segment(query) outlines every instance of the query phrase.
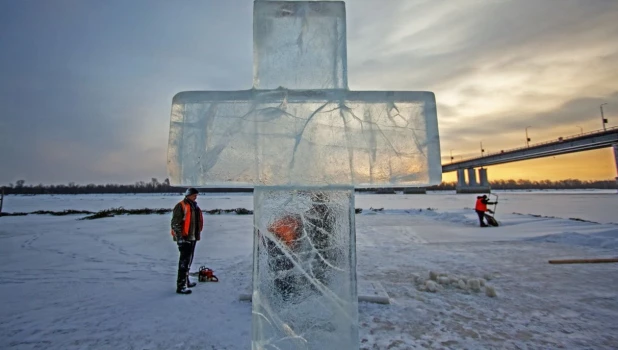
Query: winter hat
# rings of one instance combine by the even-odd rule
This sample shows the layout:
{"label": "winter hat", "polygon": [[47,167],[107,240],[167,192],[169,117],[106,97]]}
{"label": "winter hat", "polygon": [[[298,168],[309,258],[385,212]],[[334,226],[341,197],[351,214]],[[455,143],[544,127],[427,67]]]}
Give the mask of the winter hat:
{"label": "winter hat", "polygon": [[191,196],[189,195],[199,194],[198,190],[194,188],[188,188],[185,193],[185,196]]}

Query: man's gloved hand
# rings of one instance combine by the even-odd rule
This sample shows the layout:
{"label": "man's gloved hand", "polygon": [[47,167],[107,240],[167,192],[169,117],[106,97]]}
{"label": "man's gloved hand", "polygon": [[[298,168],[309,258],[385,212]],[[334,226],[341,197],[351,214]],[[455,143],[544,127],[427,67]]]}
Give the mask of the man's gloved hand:
{"label": "man's gloved hand", "polygon": [[180,244],[185,241],[181,233],[175,232],[174,231],[175,235],[175,241],[178,243],[176,244]]}
{"label": "man's gloved hand", "polygon": [[186,240],[183,238],[180,239],[176,241],[176,242],[179,247],[184,245],[186,244],[190,244],[191,242],[187,240]]}

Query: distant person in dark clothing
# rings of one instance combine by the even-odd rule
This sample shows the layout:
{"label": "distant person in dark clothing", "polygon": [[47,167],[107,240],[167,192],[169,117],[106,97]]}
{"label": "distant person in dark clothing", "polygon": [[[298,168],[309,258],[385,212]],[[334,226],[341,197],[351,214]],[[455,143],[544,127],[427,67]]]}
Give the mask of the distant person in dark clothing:
{"label": "distant person in dark clothing", "polygon": [[299,215],[295,214],[288,214],[272,222],[267,229],[281,245],[280,246],[270,238],[266,238],[265,245],[269,256],[268,263],[271,271],[275,272],[274,286],[285,301],[296,291],[298,276],[293,272],[294,266],[294,262],[285,254],[296,254],[299,246],[299,239],[302,235],[302,221]]}
{"label": "distant person in dark clothing", "polygon": [[190,287],[194,287],[197,283],[192,283],[189,279],[189,273],[195,249],[196,242],[200,240],[201,232],[203,228],[203,214],[196,201],[199,193],[195,188],[188,188],[185,193],[185,198],[174,207],[171,223],[171,233],[178,246],[180,254],[178,269],[176,294],[191,294]]}
{"label": "distant person in dark clothing", "polygon": [[486,212],[494,213],[486,207],[489,205],[497,204],[497,202],[490,202],[486,194],[481,196],[477,196],[477,198],[475,206],[475,210],[479,218],[480,226],[483,227],[487,227],[488,225],[484,223],[485,213]]}
{"label": "distant person in dark clothing", "polygon": [[315,278],[315,282],[325,283],[327,278],[328,265],[333,263],[334,256],[331,245],[335,217],[327,204],[328,198],[324,192],[316,192],[311,194],[312,207],[304,214],[287,214],[276,220],[268,227],[268,231],[280,242],[280,246],[270,239],[265,242],[267,251],[269,255],[269,268],[278,274],[273,281],[276,289],[284,299],[290,298],[303,285],[308,284],[312,289],[313,283],[308,282],[305,276],[294,271],[294,263],[281,248],[286,249],[288,253],[296,257],[301,266],[311,278]]}

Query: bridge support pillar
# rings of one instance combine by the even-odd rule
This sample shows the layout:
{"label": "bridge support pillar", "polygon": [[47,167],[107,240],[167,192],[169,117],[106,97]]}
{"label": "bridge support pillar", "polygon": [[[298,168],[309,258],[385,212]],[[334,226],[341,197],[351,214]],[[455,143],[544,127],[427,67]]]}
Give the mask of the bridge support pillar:
{"label": "bridge support pillar", "polygon": [[466,169],[458,169],[457,172],[457,183],[456,187],[458,188],[467,186],[466,185],[465,170]]}
{"label": "bridge support pillar", "polygon": [[468,176],[468,180],[466,184],[465,177],[465,169],[461,169],[457,170],[458,181],[456,187],[456,193],[490,193],[490,187],[487,174],[487,169],[481,168],[478,171],[479,178],[479,182],[477,182],[476,177],[476,169],[467,169]]}
{"label": "bridge support pillar", "polygon": [[483,168],[479,168],[481,169],[478,169],[479,178],[480,186],[485,187],[490,187],[488,180],[487,173],[487,169]]}
{"label": "bridge support pillar", "polygon": [[476,172],[474,168],[469,168],[471,169],[467,169],[468,175],[468,186],[473,186],[471,187],[477,186],[476,176]]}

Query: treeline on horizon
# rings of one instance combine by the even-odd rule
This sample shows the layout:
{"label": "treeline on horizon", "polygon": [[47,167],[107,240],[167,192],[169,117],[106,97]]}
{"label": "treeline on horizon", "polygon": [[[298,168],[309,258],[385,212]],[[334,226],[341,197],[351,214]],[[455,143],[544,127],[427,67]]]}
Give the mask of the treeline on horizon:
{"label": "treeline on horizon", "polygon": [[[168,179],[160,183],[156,178],[152,178],[150,182],[140,181],[130,185],[118,184],[94,184],[80,185],[73,183],[65,185],[39,185],[26,184],[23,179],[7,186],[1,186],[5,194],[23,194],[27,195],[46,194],[87,194],[162,193],[171,193],[178,194],[184,192],[184,188],[171,186]],[[516,180],[498,180],[490,181],[491,188],[498,190],[521,190],[544,189],[617,189],[616,180],[584,180],[572,179],[552,181],[548,180],[534,181],[522,179]],[[252,188],[212,188],[201,190],[205,192],[252,192]],[[444,182],[439,185],[427,187],[428,191],[455,190],[456,182]],[[373,191],[376,189],[363,189],[357,191]],[[402,187],[396,187],[395,190],[402,190]]]}

